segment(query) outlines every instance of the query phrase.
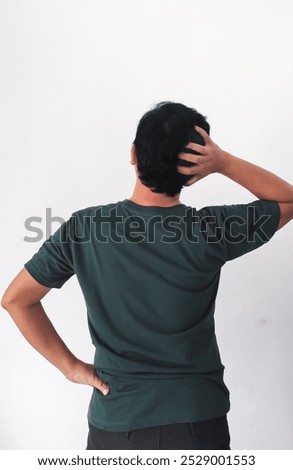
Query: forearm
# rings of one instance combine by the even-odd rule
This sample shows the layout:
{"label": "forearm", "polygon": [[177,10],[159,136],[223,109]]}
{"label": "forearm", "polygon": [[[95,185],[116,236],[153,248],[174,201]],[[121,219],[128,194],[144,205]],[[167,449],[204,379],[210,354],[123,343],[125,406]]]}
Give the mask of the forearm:
{"label": "forearm", "polygon": [[293,186],[281,178],[266,170],[256,165],[234,156],[223,150],[221,157],[221,163],[219,172],[244,187],[256,196],[256,198],[274,201],[282,203],[293,203]]}
{"label": "forearm", "polygon": [[77,359],[71,352],[60,337],[45,312],[41,302],[39,302],[31,306],[26,306],[16,303],[9,305],[7,309],[18,328],[28,342],[43,356],[52,364],[56,367],[67,377]]}

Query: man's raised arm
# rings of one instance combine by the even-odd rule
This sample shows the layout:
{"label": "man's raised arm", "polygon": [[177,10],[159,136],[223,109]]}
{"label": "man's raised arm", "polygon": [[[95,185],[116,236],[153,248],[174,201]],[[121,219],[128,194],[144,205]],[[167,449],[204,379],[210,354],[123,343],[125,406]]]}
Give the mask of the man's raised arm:
{"label": "man's raised arm", "polygon": [[280,221],[277,230],[289,222],[293,217],[293,186],[278,176],[256,165],[235,156],[223,150],[213,142],[209,135],[201,128],[196,125],[196,130],[203,138],[205,142],[205,146],[191,142],[186,146],[202,155],[196,155],[182,152],[177,156],[181,159],[194,163],[193,166],[186,167],[179,164],[177,168],[180,173],[191,176],[190,180],[186,183],[187,187],[211,173],[220,173],[234,181],[247,189],[259,199],[273,201],[277,202],[280,207]]}

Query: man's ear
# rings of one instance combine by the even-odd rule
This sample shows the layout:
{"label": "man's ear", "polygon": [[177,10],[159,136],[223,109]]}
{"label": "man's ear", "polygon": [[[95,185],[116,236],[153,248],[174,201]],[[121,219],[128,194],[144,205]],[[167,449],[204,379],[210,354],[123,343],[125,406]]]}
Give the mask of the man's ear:
{"label": "man's ear", "polygon": [[134,144],[132,144],[131,149],[131,158],[130,162],[132,165],[136,165],[137,163],[136,153],[136,149]]}

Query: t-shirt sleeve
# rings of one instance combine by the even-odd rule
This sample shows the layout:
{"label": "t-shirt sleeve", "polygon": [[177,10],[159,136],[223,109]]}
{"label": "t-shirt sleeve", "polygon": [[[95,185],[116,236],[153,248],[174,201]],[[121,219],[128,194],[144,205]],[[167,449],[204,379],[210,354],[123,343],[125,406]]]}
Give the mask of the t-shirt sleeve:
{"label": "t-shirt sleeve", "polygon": [[56,232],[47,239],[29,261],[24,264],[24,266],[34,279],[44,286],[52,288],[61,288],[68,279],[75,274],[73,259],[73,253],[72,246],[73,240],[72,233],[74,221],[72,216],[68,220],[63,223]]}
{"label": "t-shirt sleeve", "polygon": [[277,202],[264,200],[257,200],[247,204],[240,204],[205,207],[199,211],[201,223],[201,230],[206,233],[206,238],[210,251],[215,253],[223,264],[227,261],[237,258],[263,245],[269,241],[277,230],[280,218],[280,207]]}

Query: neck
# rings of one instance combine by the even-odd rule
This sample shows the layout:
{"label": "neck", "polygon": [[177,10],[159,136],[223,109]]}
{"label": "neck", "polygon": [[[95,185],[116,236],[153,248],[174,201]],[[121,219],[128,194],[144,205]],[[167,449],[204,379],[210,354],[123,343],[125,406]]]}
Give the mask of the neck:
{"label": "neck", "polygon": [[153,206],[168,207],[176,205],[181,203],[179,198],[180,192],[174,196],[169,196],[165,194],[152,192],[149,188],[142,184],[139,179],[137,179],[133,194],[129,199],[135,203],[145,206]]}

